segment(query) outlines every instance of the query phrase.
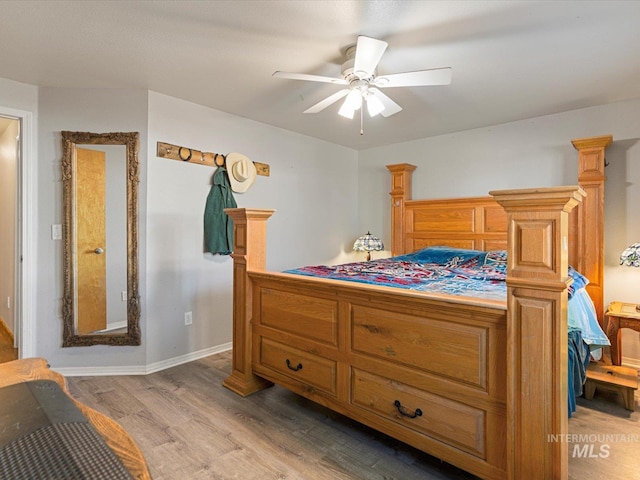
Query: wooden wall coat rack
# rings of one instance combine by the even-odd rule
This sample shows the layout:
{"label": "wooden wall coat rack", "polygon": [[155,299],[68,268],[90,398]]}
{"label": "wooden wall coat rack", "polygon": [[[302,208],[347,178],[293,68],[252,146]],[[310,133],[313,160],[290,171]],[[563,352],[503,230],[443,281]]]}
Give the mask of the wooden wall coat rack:
{"label": "wooden wall coat rack", "polygon": [[[217,153],[204,152],[186,147],[179,146],[157,141],[157,156],[160,157],[186,162],[218,167],[225,165],[225,156]],[[270,168],[268,164],[253,162],[256,168],[257,175],[266,176],[270,176]]]}

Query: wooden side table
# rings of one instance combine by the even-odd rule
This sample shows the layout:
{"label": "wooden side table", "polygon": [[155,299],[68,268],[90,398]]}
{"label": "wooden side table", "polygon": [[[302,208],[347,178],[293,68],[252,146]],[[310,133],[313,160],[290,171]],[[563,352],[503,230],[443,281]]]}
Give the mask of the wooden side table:
{"label": "wooden side table", "polygon": [[632,304],[619,302],[612,302],[609,306],[606,315],[607,321],[606,334],[610,341],[611,345],[610,349],[613,365],[621,365],[621,359],[622,355],[621,348],[621,328],[629,328],[634,330],[640,332],[640,311],[636,310],[636,304]]}

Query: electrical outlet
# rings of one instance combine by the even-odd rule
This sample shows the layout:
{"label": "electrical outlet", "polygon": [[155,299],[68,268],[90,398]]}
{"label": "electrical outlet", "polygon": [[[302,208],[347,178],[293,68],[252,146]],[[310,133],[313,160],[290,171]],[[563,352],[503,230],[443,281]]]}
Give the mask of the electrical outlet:
{"label": "electrical outlet", "polygon": [[184,317],[185,326],[186,325],[191,325],[192,323],[192,313],[190,310],[189,312],[185,312]]}
{"label": "electrical outlet", "polygon": [[121,300],[124,302],[128,301],[127,300],[127,291],[121,291]]}
{"label": "electrical outlet", "polygon": [[11,297],[8,296],[7,299],[7,308],[10,309],[11,307]]}

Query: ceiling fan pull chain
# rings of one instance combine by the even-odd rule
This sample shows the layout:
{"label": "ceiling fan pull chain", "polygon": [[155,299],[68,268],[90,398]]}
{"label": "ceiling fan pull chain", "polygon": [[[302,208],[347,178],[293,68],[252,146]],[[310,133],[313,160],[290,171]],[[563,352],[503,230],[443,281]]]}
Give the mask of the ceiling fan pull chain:
{"label": "ceiling fan pull chain", "polygon": [[362,135],[364,134],[363,125],[363,111],[364,107],[363,105],[360,109],[360,114],[361,126],[360,135]]}

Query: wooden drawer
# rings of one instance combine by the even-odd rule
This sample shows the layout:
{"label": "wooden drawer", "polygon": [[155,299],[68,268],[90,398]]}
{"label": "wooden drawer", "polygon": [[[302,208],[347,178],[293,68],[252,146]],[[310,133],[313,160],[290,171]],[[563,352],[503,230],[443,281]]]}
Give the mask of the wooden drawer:
{"label": "wooden drawer", "polygon": [[362,353],[462,382],[483,390],[487,390],[488,362],[488,328],[483,326],[467,325],[424,316],[420,317],[401,313],[382,310],[355,304],[352,309],[352,350],[357,353]]}
{"label": "wooden drawer", "polygon": [[259,324],[272,328],[336,346],[337,345],[338,301],[311,297],[300,293],[285,292],[268,288],[260,288]]}
{"label": "wooden drawer", "polygon": [[259,363],[263,366],[305,384],[310,385],[317,389],[331,394],[335,396],[336,392],[336,373],[337,367],[335,362],[275,341],[261,337],[260,342],[260,348]]}
{"label": "wooden drawer", "polygon": [[423,391],[390,379],[357,369],[353,369],[351,378],[352,394],[351,403],[395,422],[405,428],[410,429],[465,451],[477,457],[484,459],[486,455],[486,425],[485,412],[449,399]]}

